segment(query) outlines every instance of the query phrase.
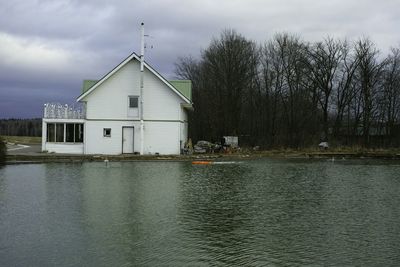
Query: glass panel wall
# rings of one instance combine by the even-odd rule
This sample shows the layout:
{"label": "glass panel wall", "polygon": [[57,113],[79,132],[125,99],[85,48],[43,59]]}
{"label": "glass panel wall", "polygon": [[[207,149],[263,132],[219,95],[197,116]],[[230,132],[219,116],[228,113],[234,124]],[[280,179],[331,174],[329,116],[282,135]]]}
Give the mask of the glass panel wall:
{"label": "glass panel wall", "polygon": [[74,140],[74,124],[66,124],[66,142],[72,142],[73,144]]}
{"label": "glass panel wall", "polygon": [[55,124],[47,124],[47,140],[45,141],[50,142],[55,142]]}
{"label": "glass panel wall", "polygon": [[64,142],[64,124],[56,123],[56,142]]}
{"label": "glass panel wall", "polygon": [[[83,143],[84,125],[81,123],[47,123],[47,135],[46,140],[47,142],[70,143]],[[65,139],[64,137],[65,134]]]}

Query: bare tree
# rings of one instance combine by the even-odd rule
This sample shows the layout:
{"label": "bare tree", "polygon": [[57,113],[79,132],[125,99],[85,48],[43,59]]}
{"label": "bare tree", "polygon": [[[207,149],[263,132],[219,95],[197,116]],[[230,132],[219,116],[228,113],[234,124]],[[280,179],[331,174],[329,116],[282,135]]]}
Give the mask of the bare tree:
{"label": "bare tree", "polygon": [[211,140],[218,140],[222,135],[239,134],[247,130],[243,127],[239,126],[245,116],[242,114],[245,101],[247,102],[250,89],[255,86],[255,79],[257,74],[258,54],[256,43],[247,40],[242,36],[231,30],[224,30],[219,39],[214,39],[206,50],[203,51],[200,63],[196,63],[189,58],[182,60],[177,64],[176,71],[177,75],[184,78],[192,78],[196,80],[193,85],[194,92],[193,97],[196,107],[196,114],[203,114],[196,118],[196,125],[197,131],[204,132],[204,136]]}
{"label": "bare tree", "polygon": [[339,72],[340,64],[345,55],[344,44],[339,40],[335,40],[329,37],[322,42],[318,42],[308,48],[308,61],[309,77],[313,82],[317,89],[318,100],[322,113],[323,137],[324,141],[328,139],[329,131],[329,114],[331,106],[332,94],[335,90],[337,93],[340,82],[340,74]]}
{"label": "bare tree", "polygon": [[347,111],[347,128],[346,135],[349,136],[350,132],[349,124],[350,122],[350,116],[349,107],[351,102],[355,97],[356,93],[354,80],[355,72],[358,66],[359,62],[358,58],[354,56],[347,42],[343,40],[341,50],[342,55],[337,72],[338,72],[338,79],[337,84],[334,89],[333,96],[333,106],[335,117],[333,128],[333,135],[335,138],[339,138],[342,131],[342,124],[344,117]]}
{"label": "bare tree", "polygon": [[[195,110],[190,116],[190,135],[195,139],[217,140],[223,135],[231,134],[241,136],[241,144],[262,145],[266,147],[286,146],[295,148],[314,144],[321,138],[339,142],[345,139],[348,145],[358,142],[361,134],[364,146],[369,146],[371,134],[380,134],[382,140],[394,135],[400,118],[400,49],[393,49],[388,59],[383,60],[375,46],[369,39],[362,39],[351,46],[344,40],[335,40],[331,38],[310,44],[303,41],[297,36],[285,33],[277,34],[260,48],[253,42],[231,30],[225,30],[219,38],[213,39],[209,47],[203,51],[200,59],[183,58],[176,64],[176,73],[178,77],[192,80]],[[332,126],[333,135],[329,134]]]}
{"label": "bare tree", "polygon": [[266,143],[270,146],[275,145],[282,129],[281,121],[282,122],[280,115],[282,110],[281,101],[284,81],[283,70],[283,63],[281,59],[281,50],[278,43],[274,40],[265,44],[261,51],[261,63],[262,67],[261,76],[260,91],[262,92],[263,100],[264,117],[262,121],[263,130],[260,134],[264,135],[266,139]]}
{"label": "bare tree", "polygon": [[369,146],[370,140],[370,136],[371,124],[375,117],[377,109],[377,97],[380,89],[379,84],[382,80],[383,71],[386,61],[378,61],[379,52],[376,48],[373,42],[368,39],[360,39],[356,45],[356,52],[359,62],[357,70],[357,77],[361,95],[362,121],[363,143],[365,146]]}
{"label": "bare tree", "polygon": [[215,128],[218,129],[217,135],[220,136],[228,134],[240,134],[240,126],[243,104],[248,95],[249,90],[254,84],[254,79],[257,73],[257,46],[232,30],[226,30],[221,34],[220,39],[214,39],[208,49],[203,52],[203,60],[205,75],[205,79],[208,88],[212,88],[214,98],[211,103],[216,114]]}
{"label": "bare tree", "polygon": [[389,137],[389,143],[391,144],[393,140],[393,136],[395,125],[400,122],[400,48],[391,48],[391,54],[388,56],[387,63],[384,74],[383,97],[382,101],[383,103],[382,109],[383,117],[385,124],[386,135]]}
{"label": "bare tree", "polygon": [[287,124],[287,144],[291,147],[296,147],[301,146],[313,130],[313,123],[308,123],[313,121],[313,104],[309,97],[313,87],[307,75],[307,44],[301,41],[299,37],[287,34],[280,34],[275,37],[276,46],[282,65],[282,87],[280,91],[281,102],[283,109],[284,120]]}
{"label": "bare tree", "polygon": [[193,104],[195,108],[195,112],[190,112],[188,117],[189,133],[189,137],[196,139],[194,140],[208,138],[207,134],[207,130],[209,126],[205,126],[204,124],[210,121],[209,117],[213,115],[208,112],[207,106],[208,98],[207,91],[203,84],[204,80],[203,77],[202,66],[201,62],[197,61],[190,57],[185,57],[183,58],[179,58],[178,61],[175,65],[175,73],[178,78],[184,79],[191,80],[192,84],[192,96]]}

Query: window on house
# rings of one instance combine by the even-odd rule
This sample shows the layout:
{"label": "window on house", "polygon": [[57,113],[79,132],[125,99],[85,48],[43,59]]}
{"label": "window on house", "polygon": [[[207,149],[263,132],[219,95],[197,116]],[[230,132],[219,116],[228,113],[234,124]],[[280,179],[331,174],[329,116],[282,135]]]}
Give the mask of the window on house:
{"label": "window on house", "polygon": [[136,96],[130,96],[129,99],[129,107],[132,108],[138,108],[138,97]]}
{"label": "window on house", "polygon": [[66,124],[66,142],[74,142],[74,124]]}
{"label": "window on house", "polygon": [[64,142],[64,124],[56,123],[56,142]]}
{"label": "window on house", "polygon": [[111,128],[104,128],[103,131],[103,136],[106,137],[111,137]]}
{"label": "window on house", "polygon": [[[48,123],[47,126],[46,142],[55,142],[64,143],[62,142],[71,143],[82,143],[83,141],[83,124],[79,123],[77,124],[69,123],[63,124],[65,123]],[[65,138],[64,140],[64,136],[65,134]]]}
{"label": "window on house", "polygon": [[128,116],[131,117],[138,117],[139,115],[139,97],[137,96],[129,96],[128,99]]}
{"label": "window on house", "polygon": [[46,141],[49,142],[55,142],[55,124],[47,124],[47,133],[46,137],[47,137]]}

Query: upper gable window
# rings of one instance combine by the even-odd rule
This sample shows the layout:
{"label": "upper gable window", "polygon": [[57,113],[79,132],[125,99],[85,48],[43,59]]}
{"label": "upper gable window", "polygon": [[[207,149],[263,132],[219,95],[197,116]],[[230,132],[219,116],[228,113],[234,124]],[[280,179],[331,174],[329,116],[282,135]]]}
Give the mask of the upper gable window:
{"label": "upper gable window", "polygon": [[132,108],[138,108],[138,97],[129,97],[129,107]]}
{"label": "upper gable window", "polygon": [[129,96],[128,99],[128,117],[138,117],[139,115],[139,97],[137,96]]}

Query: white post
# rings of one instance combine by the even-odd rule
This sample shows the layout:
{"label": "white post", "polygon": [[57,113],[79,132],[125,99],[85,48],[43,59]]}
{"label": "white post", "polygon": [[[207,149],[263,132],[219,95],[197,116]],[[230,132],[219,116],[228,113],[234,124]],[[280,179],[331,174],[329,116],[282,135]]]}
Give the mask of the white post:
{"label": "white post", "polygon": [[42,141],[41,150],[42,152],[46,150],[47,132],[47,125],[44,119],[47,118],[47,111],[48,103],[44,104],[44,112],[42,120]]}
{"label": "white post", "polygon": [[47,134],[47,124],[44,120],[43,118],[42,121],[42,148],[41,150],[42,152],[46,150]]}
{"label": "white post", "polygon": [[44,109],[43,118],[47,118],[47,104],[48,103],[44,104]]}
{"label": "white post", "polygon": [[142,21],[141,26],[141,44],[140,65],[140,154],[143,155],[144,153],[144,120],[143,107],[144,99],[143,101],[144,76],[144,28],[144,24]]}

